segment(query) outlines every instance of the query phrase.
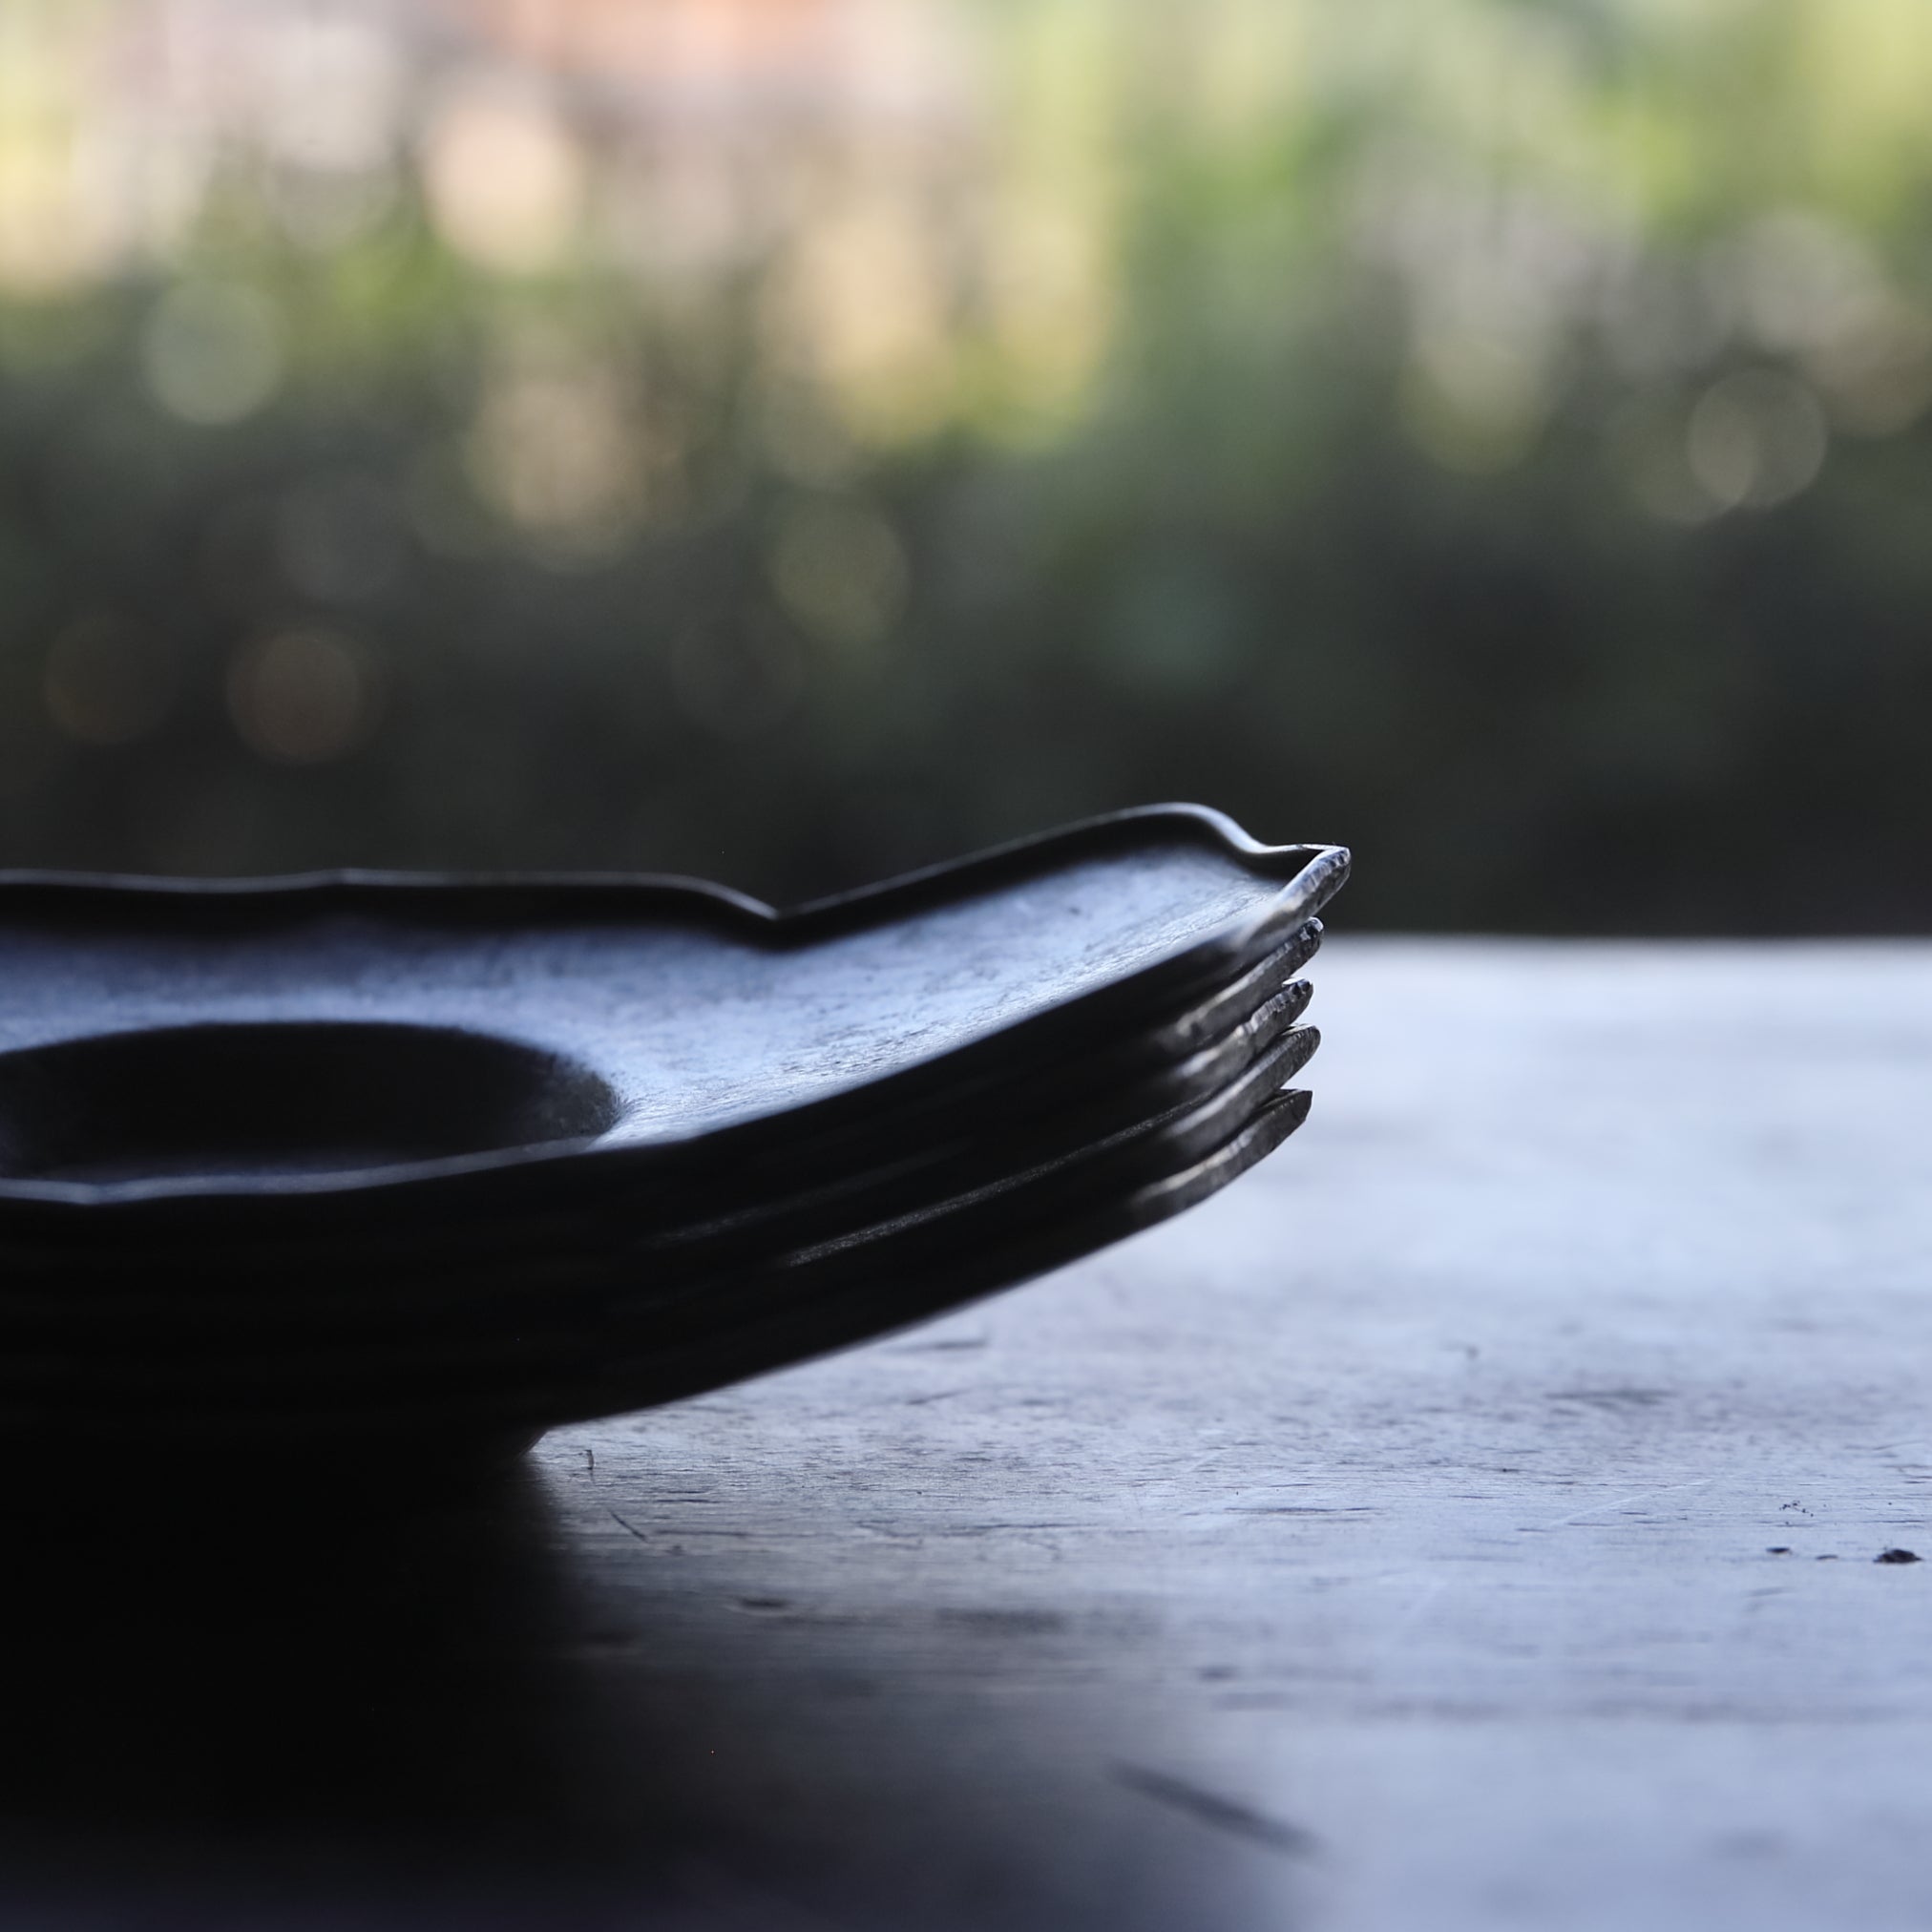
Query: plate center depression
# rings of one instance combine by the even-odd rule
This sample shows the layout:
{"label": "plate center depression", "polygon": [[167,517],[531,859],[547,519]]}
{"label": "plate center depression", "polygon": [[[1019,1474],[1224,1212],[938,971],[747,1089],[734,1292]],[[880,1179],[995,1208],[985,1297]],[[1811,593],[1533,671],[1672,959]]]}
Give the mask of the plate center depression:
{"label": "plate center depression", "polygon": [[0,1054],[0,1178],[90,1183],[346,1173],[596,1137],[617,1124],[621,1105],[606,1082],[582,1064],[521,1042],[459,1029],[389,1022],[282,1021],[201,1024],[113,1033]]}

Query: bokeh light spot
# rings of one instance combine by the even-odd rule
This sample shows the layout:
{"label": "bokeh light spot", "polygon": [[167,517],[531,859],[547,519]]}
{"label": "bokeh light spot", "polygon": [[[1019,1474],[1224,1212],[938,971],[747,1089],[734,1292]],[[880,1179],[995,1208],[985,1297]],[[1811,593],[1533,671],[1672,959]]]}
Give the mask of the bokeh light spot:
{"label": "bokeh light spot", "polygon": [[773,362],[801,370],[836,399],[850,430],[864,441],[888,446],[934,431],[957,404],[952,313],[956,293],[950,283],[943,232],[935,230],[930,212],[911,192],[874,192],[870,195],[828,200],[814,208],[765,291],[762,326]]}
{"label": "bokeh light spot", "polygon": [[423,141],[423,172],[432,219],[447,242],[480,265],[498,272],[520,273],[544,268],[558,258],[578,224],[586,189],[585,161],[570,131],[540,93],[513,76],[483,74],[462,78],[449,89],[430,121]]}
{"label": "bokeh light spot", "polygon": [[375,170],[388,159],[408,105],[408,74],[396,37],[374,21],[324,8],[295,11],[266,39],[263,82],[259,101],[261,137],[264,148],[287,164],[342,176]]}
{"label": "bokeh light spot", "polygon": [[1932,403],[1932,324],[1923,311],[1896,298],[1875,306],[1858,324],[1810,353],[1805,360],[1806,371],[1819,383],[1835,424],[1860,435],[1893,435],[1910,427]]}
{"label": "bokeh light spot", "polygon": [[1790,376],[1768,370],[1746,370],[1725,376],[1705,390],[1692,411],[1687,433],[1687,454],[1691,472],[1718,508],[1767,508],[1796,496],[1813,482],[1823,464],[1828,439],[1823,410],[1810,388]]}
{"label": "bokeh light spot", "polygon": [[283,372],[282,328],[274,304],[259,290],[241,284],[200,282],[180,284],[165,293],[149,318],[141,342],[141,360],[147,382],[156,398],[174,414],[190,423],[219,425],[239,421],[256,410],[275,392]]}
{"label": "bokeh light spot", "polygon": [[619,375],[591,357],[557,354],[509,357],[487,382],[466,452],[471,478],[482,499],[556,554],[595,556],[620,546],[644,511],[644,469],[654,455],[666,467],[672,452],[649,448]]}
{"label": "bokeh light spot", "polygon": [[1883,296],[1882,277],[1870,250],[1856,234],[1817,213],[1783,208],[1755,219],[1722,252],[1714,271],[1730,294],[1751,337],[1774,353],[1792,353],[1825,346],[1857,328]]}
{"label": "bokeh light spot", "polygon": [[272,762],[295,765],[322,764],[339,757],[365,742],[379,723],[381,691],[371,662],[356,641],[332,630],[311,627],[282,632],[245,646],[231,664],[227,692],[230,713],[239,733],[251,749]]}

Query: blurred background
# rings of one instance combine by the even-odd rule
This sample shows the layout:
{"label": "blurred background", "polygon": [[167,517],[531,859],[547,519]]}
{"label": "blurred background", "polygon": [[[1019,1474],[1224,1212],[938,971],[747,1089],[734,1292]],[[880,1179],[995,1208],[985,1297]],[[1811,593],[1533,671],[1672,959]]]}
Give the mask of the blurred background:
{"label": "blurred background", "polygon": [[1932,930],[1932,10],[1921,0],[9,0],[0,10],[0,863],[221,873],[338,865],[644,868],[700,872],[781,900],[837,888],[1094,810],[1173,796],[1220,804],[1260,837],[1352,843],[1351,925],[1656,933]]}

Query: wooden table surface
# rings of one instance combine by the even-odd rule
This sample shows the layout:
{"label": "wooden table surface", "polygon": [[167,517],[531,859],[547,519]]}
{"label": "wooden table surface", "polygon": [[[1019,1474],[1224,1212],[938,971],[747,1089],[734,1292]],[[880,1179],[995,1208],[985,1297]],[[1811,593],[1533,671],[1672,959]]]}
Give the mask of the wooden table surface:
{"label": "wooden table surface", "polygon": [[1909,945],[1673,948],[1341,940],[1318,959],[1313,1119],[1275,1160],[1206,1208],[1058,1276],[894,1339],[680,1408],[556,1434],[505,1478],[468,1486],[430,1466],[393,1468],[381,1510],[255,1469],[17,1471],[0,1751],[0,1923],[32,1925],[1050,1928],[1860,1927],[1932,1925],[1932,1563],[1874,1562],[1887,1548],[1932,1554],[1932,949]]}

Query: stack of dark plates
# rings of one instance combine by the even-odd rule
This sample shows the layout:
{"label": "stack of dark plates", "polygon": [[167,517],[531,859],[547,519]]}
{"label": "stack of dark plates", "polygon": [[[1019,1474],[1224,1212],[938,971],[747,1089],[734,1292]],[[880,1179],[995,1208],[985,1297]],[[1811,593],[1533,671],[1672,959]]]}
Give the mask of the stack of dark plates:
{"label": "stack of dark plates", "polygon": [[188,1442],[526,1439],[551,1424],[667,1401],[892,1329],[1054,1267],[1202,1200],[1270,1152],[1302,1122],[1308,1096],[1287,1086],[1315,1047],[1300,976],[1349,860],[1337,847],[1259,848],[1211,811],[1166,808],[1113,816],[785,915],[714,887],[665,880],[331,877],[213,886],[16,874],[0,881],[0,1426],[20,1437]]}

